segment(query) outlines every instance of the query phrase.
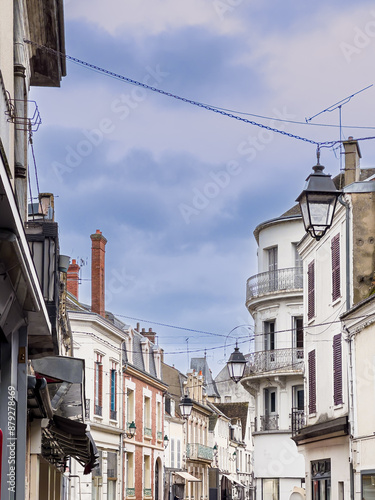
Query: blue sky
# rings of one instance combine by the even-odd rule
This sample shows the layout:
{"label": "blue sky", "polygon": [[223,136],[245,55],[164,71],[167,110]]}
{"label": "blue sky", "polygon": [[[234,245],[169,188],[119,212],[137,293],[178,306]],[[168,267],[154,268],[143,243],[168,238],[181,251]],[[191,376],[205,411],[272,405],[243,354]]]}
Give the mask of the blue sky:
{"label": "blue sky", "polygon": [[[256,246],[252,233],[256,225],[289,209],[299,194],[315,160],[315,145],[279,135],[105,76],[68,62],[68,74],[59,89],[32,89],[32,97],[37,101],[43,122],[34,139],[41,191],[53,192],[56,197],[56,217],[60,225],[61,252],[89,263],[82,268],[81,300],[90,303],[90,235],[99,228],[108,240],[106,258],[107,308],[135,327],[136,318],[220,334],[210,335],[174,329],[142,321],[141,326],[157,330],[166,361],[185,371],[189,357],[206,355],[215,375],[229,356],[236,338],[245,342],[249,331],[235,326],[252,323],[244,305],[247,278],[256,273]],[[65,4],[67,54],[175,94],[223,108],[271,117],[302,121],[343,98],[374,83],[375,11],[372,2],[282,2],[239,0],[211,0],[203,1],[150,0],[130,1],[68,0]],[[342,107],[343,125],[374,126],[375,87],[358,95]],[[261,119],[260,122],[312,140],[323,141],[339,139],[338,128],[287,124]],[[375,144],[371,140],[361,142],[362,166],[375,167]],[[340,167],[337,151],[323,150],[321,160],[329,173],[336,175]],[[338,110],[320,115],[313,123],[339,125]],[[375,135],[373,130],[343,129],[344,136],[365,137]],[[250,343],[244,342],[240,348],[246,353]]]}

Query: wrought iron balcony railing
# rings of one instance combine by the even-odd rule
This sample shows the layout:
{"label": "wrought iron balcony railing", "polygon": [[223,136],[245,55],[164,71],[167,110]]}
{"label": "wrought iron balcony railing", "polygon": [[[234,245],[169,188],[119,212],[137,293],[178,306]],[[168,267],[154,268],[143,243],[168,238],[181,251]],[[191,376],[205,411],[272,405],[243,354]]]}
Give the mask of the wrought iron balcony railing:
{"label": "wrought iron balcony railing", "polygon": [[102,407],[98,405],[94,405],[94,414],[97,416],[102,416]]}
{"label": "wrought iron balcony railing", "polygon": [[280,291],[298,290],[302,290],[303,284],[303,271],[302,267],[293,267],[291,268],[287,268],[261,273],[250,277],[247,282],[247,288],[246,301],[258,297],[262,295]]}
{"label": "wrought iron balcony railing", "polygon": [[247,364],[245,370],[245,376],[249,376],[260,373],[278,370],[295,372],[303,370],[304,352],[303,348],[290,348],[286,349],[278,349],[254,352],[247,355]]}
{"label": "wrought iron balcony railing", "polygon": [[279,420],[279,415],[268,415],[270,414],[266,415],[260,416],[261,426],[260,431],[268,431],[277,430],[279,429],[278,418]]}
{"label": "wrought iron balcony railing", "polygon": [[296,408],[292,408],[291,417],[291,424],[292,434],[293,436],[297,434],[301,428],[305,426],[306,425],[305,416],[304,410],[300,410]]}
{"label": "wrought iron balcony railing", "polygon": [[144,427],[144,436],[151,437],[152,437],[152,429],[148,427]]}
{"label": "wrought iron balcony railing", "polygon": [[144,496],[147,497],[151,497],[152,495],[152,489],[150,488],[144,488]]}
{"label": "wrought iron balcony railing", "polygon": [[208,446],[196,443],[192,444],[188,444],[187,447],[187,458],[188,458],[192,460],[202,460],[210,462],[212,462],[213,458],[213,448]]}
{"label": "wrought iron balcony railing", "polygon": [[126,496],[129,497],[135,497],[135,489],[134,487],[130,487],[128,488],[127,486],[126,491]]}
{"label": "wrought iron balcony railing", "polygon": [[89,399],[85,399],[85,419],[88,420],[90,419],[90,401]]}
{"label": "wrought iron balcony railing", "polygon": [[117,411],[115,410],[110,410],[110,419],[113,420],[117,420]]}

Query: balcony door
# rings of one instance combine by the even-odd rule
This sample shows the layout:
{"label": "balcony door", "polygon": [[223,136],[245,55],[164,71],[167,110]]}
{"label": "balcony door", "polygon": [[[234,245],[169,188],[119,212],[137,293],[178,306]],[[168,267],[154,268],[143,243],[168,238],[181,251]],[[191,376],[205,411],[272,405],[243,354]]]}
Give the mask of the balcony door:
{"label": "balcony door", "polygon": [[276,291],[278,288],[277,270],[278,268],[278,250],[277,246],[267,249],[268,264],[269,280],[269,292]]}
{"label": "balcony door", "polygon": [[278,420],[276,400],[277,390],[276,388],[265,388],[264,391],[264,415],[262,421],[262,430],[276,430],[278,427]]}
{"label": "balcony door", "polygon": [[275,362],[275,352],[274,354],[275,346],[275,321],[274,320],[270,321],[265,321],[263,324],[264,337],[265,365],[265,369],[272,369]]}
{"label": "balcony door", "polygon": [[303,317],[293,317],[293,335],[292,344],[294,352],[294,357],[293,361],[295,362],[304,358],[304,338]]}

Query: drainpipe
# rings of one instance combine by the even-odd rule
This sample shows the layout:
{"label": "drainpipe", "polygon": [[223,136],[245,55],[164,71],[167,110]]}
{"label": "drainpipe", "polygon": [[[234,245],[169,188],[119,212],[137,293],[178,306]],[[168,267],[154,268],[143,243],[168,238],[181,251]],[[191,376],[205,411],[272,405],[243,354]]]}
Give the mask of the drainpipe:
{"label": "drainpipe", "polygon": [[81,477],[78,475],[69,475],[68,478],[70,479],[74,477],[74,478],[78,478],[79,486],[79,500],[81,500]]}
{"label": "drainpipe", "polygon": [[[350,476],[350,499],[354,500],[354,480],[353,457],[353,443],[354,421],[354,396],[353,387],[354,383],[353,380],[353,349],[352,344],[354,336],[350,335],[346,328],[346,337],[345,339],[348,344],[349,354],[348,379],[349,405],[349,438],[350,444],[349,448]],[[350,232],[350,204],[340,196],[339,201],[346,209],[345,225],[346,225],[345,234],[346,274],[346,311],[350,310],[350,240],[349,236]]]}
{"label": "drainpipe", "polygon": [[16,0],[14,3],[14,110],[17,122],[14,126],[15,181],[15,190],[17,203],[22,221],[27,222],[27,131],[23,130],[26,126],[27,121],[26,78],[25,55],[25,46],[23,41],[24,35],[24,31],[23,22],[25,18],[24,5],[22,0]]}

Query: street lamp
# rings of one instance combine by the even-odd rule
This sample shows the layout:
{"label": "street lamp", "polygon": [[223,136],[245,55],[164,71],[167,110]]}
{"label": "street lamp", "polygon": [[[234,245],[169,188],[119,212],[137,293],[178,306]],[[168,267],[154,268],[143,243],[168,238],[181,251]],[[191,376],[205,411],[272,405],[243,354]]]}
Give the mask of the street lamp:
{"label": "street lamp", "polygon": [[180,401],[179,406],[181,414],[183,418],[188,419],[191,414],[192,409],[193,407],[193,403],[191,399],[186,395],[184,395],[184,396]]}
{"label": "street lamp", "polygon": [[319,241],[326,232],[329,227],[331,226],[338,197],[340,196],[341,191],[337,190],[335,185],[329,174],[323,174],[324,167],[319,162],[321,152],[317,151],[317,164],[313,167],[313,171],[306,180],[306,185],[304,189],[297,199],[299,203],[306,232],[309,232],[312,237]]}
{"label": "street lamp", "polygon": [[167,435],[165,435],[163,440],[164,442],[164,446],[165,450],[167,448],[169,443],[169,439]]}
{"label": "street lamp", "polygon": [[133,421],[129,424],[127,432],[125,433],[128,439],[132,439],[135,435],[136,429],[136,425],[134,421]]}
{"label": "street lamp", "polygon": [[230,356],[229,360],[227,361],[227,365],[230,378],[236,383],[237,383],[242,379],[244,372],[246,364],[246,360],[243,354],[239,350],[238,345],[236,340],[236,346],[233,353]]}

